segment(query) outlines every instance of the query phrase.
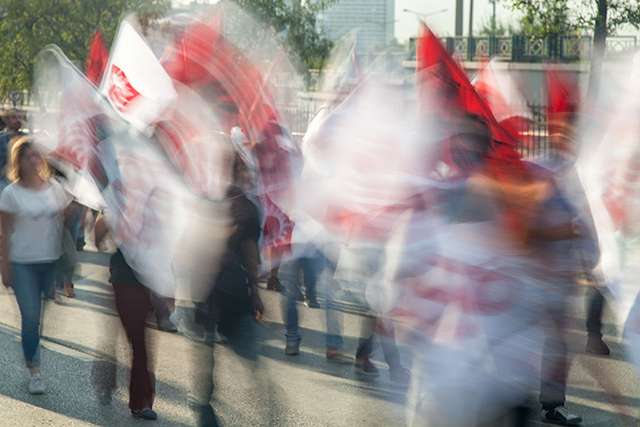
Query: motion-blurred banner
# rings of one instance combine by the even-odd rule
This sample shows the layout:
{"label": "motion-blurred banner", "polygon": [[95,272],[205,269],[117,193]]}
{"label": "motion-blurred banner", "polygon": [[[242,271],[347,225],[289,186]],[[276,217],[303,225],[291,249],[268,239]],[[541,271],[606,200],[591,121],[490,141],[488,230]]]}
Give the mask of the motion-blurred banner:
{"label": "motion-blurred banner", "polygon": [[130,23],[134,18],[133,14],[121,22],[100,87],[101,91],[107,98],[119,115],[141,131],[161,115],[169,105],[177,99],[177,94],[171,79],[159,62],[150,47]]}

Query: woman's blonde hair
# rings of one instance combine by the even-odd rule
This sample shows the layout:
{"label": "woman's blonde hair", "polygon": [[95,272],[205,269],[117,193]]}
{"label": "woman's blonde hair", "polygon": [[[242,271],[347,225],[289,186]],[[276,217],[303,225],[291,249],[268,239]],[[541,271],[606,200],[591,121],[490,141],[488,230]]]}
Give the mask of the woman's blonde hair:
{"label": "woman's blonde hair", "polygon": [[44,158],[35,145],[35,143],[29,138],[25,136],[14,137],[9,143],[8,147],[10,151],[10,162],[8,165],[7,175],[10,180],[14,182],[19,181],[22,177],[20,169],[20,162],[29,148],[36,150],[42,160],[43,165],[40,172],[40,177],[45,180],[49,179],[51,176],[50,168]]}

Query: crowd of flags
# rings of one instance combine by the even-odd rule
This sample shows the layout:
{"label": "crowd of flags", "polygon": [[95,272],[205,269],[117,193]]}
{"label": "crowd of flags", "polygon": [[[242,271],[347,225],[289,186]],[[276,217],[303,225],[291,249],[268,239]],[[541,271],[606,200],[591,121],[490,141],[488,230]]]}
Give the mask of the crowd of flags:
{"label": "crowd of flags", "polygon": [[[533,117],[514,77],[487,60],[472,80],[424,23],[420,27],[417,47],[415,96],[418,106],[407,106],[405,90],[362,68],[352,46],[329,71],[334,75],[324,89],[333,92],[311,122],[300,146],[294,143],[277,103],[276,76],[290,65],[283,49],[260,64],[229,36],[224,8],[219,7],[186,23],[158,58],[136,24],[135,15],[122,21],[110,51],[98,30],[91,43],[84,74],[55,45],[42,51],[33,86],[43,104],[31,119],[44,152],[65,171],[72,194],[86,206],[105,209],[116,242],[142,281],[161,294],[174,296],[180,273],[201,273],[210,267],[189,261],[220,258],[229,225],[224,200],[227,187],[232,181],[233,158],[238,155],[253,174],[256,185],[249,194],[261,208],[263,231],[261,246],[265,270],[301,253],[309,245],[319,248],[337,242],[385,251],[387,262],[367,294],[370,306],[442,344],[429,360],[433,382],[425,386],[435,394],[458,376],[468,390],[476,387],[513,392],[505,400],[525,399],[522,383],[507,385],[509,379],[536,376],[532,361],[541,348],[536,331],[535,306],[539,290],[516,273],[514,257],[497,256],[489,235],[478,241],[477,230],[465,225],[453,226],[439,212],[451,190],[465,185],[474,166],[455,154],[477,150],[498,186],[507,194],[502,225],[512,235],[525,235],[545,191],[544,178],[521,155]],[[577,163],[603,251],[603,278],[636,319],[638,310],[631,310],[638,292],[635,285],[624,287],[639,264],[628,257],[637,233],[630,223],[636,218],[640,164],[636,128],[623,118],[635,111],[631,100],[613,122],[618,127],[593,134],[610,136],[616,168],[601,180],[605,156],[583,155]],[[576,77],[558,65],[546,69],[547,135],[570,133],[571,138],[580,138],[579,112],[584,104]],[[458,118],[471,115],[486,127],[489,147],[470,147],[464,137],[470,131]],[[489,359],[496,370],[507,373],[503,382],[486,369]],[[455,375],[441,367],[455,363],[466,368]],[[608,150],[592,140],[593,153]],[[640,322],[634,320],[633,332],[640,337]],[[264,30],[255,37],[272,37]],[[344,75],[335,77],[340,64]],[[203,245],[202,235],[212,240]]]}

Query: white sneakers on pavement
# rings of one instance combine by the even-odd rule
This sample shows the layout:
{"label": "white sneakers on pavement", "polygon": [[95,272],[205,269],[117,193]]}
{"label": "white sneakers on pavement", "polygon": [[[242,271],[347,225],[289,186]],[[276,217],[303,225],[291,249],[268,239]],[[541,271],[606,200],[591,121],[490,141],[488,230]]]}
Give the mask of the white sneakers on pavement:
{"label": "white sneakers on pavement", "polygon": [[28,389],[29,393],[33,395],[40,395],[45,393],[45,388],[43,379],[41,373],[36,373],[31,376],[31,378]]}

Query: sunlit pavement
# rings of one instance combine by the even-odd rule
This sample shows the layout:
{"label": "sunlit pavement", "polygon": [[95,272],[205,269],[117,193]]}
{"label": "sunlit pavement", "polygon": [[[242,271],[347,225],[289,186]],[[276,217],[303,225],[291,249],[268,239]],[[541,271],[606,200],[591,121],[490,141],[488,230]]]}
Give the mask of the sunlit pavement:
{"label": "sunlit pavement", "polygon": [[[75,280],[77,299],[61,298],[46,305],[42,344],[43,372],[48,393],[43,396],[32,396],[27,393],[28,374],[22,363],[19,336],[19,311],[13,295],[2,290],[0,296],[0,426],[116,426],[139,425],[145,421],[132,419],[127,408],[129,351],[112,304],[111,288],[108,283],[108,255],[88,250],[79,254],[80,261]],[[382,373],[379,378],[364,381],[356,375],[351,365],[327,364],[324,355],[324,311],[299,306],[303,330],[302,355],[295,357],[285,357],[280,294],[264,290],[262,294],[267,310],[267,325],[261,326],[261,368],[274,385],[270,390],[251,390],[250,369],[225,346],[216,346],[216,399],[213,404],[223,424],[231,426],[275,425],[290,426],[379,426],[404,425],[406,391],[390,382],[386,365],[378,349],[374,357]],[[574,359],[570,373],[568,406],[583,417],[585,426],[613,426],[619,424],[617,413],[622,410],[633,414],[640,405],[635,372],[627,361],[619,332],[609,323],[605,328],[605,339],[612,348],[612,357],[604,358],[584,354],[586,339],[582,307],[576,307],[572,324]],[[182,335],[159,332],[151,321],[150,334],[155,356],[156,398],[154,407],[160,419],[153,424],[160,426],[193,425],[186,403],[187,387],[186,340]],[[337,274],[343,284],[345,349],[353,355],[361,332],[362,307],[356,302],[362,297],[363,287],[358,280],[359,272],[341,267]],[[117,331],[118,387],[111,405],[102,406],[98,403],[91,379],[91,367],[109,353],[110,334],[106,331]],[[404,365],[411,367],[412,352],[410,347],[400,344]],[[533,404],[531,425],[540,425],[538,406]],[[624,400],[609,400],[603,388],[624,396]],[[281,269],[281,275],[286,282],[289,272],[286,266]]]}

